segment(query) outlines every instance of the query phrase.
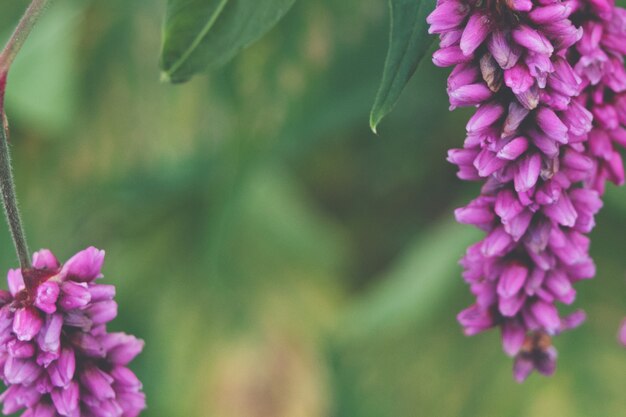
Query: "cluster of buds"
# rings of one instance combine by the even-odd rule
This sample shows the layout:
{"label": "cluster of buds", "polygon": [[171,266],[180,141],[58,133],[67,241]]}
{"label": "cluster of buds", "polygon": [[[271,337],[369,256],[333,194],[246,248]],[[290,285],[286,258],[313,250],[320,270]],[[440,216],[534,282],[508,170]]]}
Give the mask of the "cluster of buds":
{"label": "cluster of buds", "polygon": [[106,324],[117,315],[117,305],[114,301],[115,287],[94,282],[100,277],[105,252],[91,247],[76,254],[62,266],[48,249],[36,252],[33,257],[33,268],[23,271],[19,269],[10,270],[8,274],[9,291],[0,291],[0,375],[8,388],[0,397],[5,415],[24,409],[23,417],[136,417],[145,407],[145,397],[141,390],[141,383],[127,365],[143,349],[143,342],[128,334],[107,332]]}
{"label": "cluster of buds", "polygon": [[477,109],[467,124],[467,134],[463,148],[450,150],[448,160],[459,167],[458,176],[464,180],[484,182],[480,196],[455,212],[457,221],[484,229],[486,237],[470,247],[461,262],[464,269],[463,277],[476,297],[476,303],[459,314],[459,320],[469,336],[499,326],[505,353],[514,357],[514,377],[521,382],[534,370],[549,376],[555,370],[557,353],[551,341],[554,335],[580,325],[586,317],[581,310],[562,317],[556,303],[573,304],[576,294],[573,283],[595,276],[595,266],[588,253],[590,241],[587,235],[595,225],[594,216],[602,206],[601,196],[607,179],[619,185],[624,181],[623,163],[614,144],[626,144],[626,99],[622,94],[626,89],[626,72],[623,67],[623,57],[626,53],[626,11],[617,8],[608,0],[440,0],[429,18],[430,32],[440,34],[440,49],[432,56],[435,65],[454,68],[447,81],[451,108],[474,105]]}
{"label": "cluster of buds", "polygon": [[0,290],[0,378],[8,388],[0,394],[1,413],[8,415],[20,412],[22,417],[137,417],[146,406],[141,380],[126,366],[143,350],[144,342],[124,333],[107,331],[107,324],[117,316],[114,286],[96,283],[103,276],[101,272],[104,260],[104,251],[90,247],[76,254],[62,265],[48,249],[35,252],[31,260],[17,202],[8,143],[8,124],[4,108],[4,101],[7,76],[14,60],[47,5],[49,0],[32,0],[13,33],[0,53],[0,190],[2,204],[20,266],[8,272],[8,291]]}

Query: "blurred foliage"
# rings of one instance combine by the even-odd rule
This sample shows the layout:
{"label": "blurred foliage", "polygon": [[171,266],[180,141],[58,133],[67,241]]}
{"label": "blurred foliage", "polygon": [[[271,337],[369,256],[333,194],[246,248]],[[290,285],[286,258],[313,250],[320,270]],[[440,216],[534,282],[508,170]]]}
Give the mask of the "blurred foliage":
{"label": "blurred foliage", "polygon": [[[592,238],[599,277],[579,285],[578,306],[588,309],[588,324],[557,339],[560,357],[558,374],[550,379],[534,376],[523,386],[513,382],[496,333],[464,338],[455,320],[456,313],[472,301],[455,262],[480,232],[452,222],[452,210],[474,196],[478,186],[459,182],[445,159],[445,149],[460,145],[469,111],[447,112],[445,72],[423,64],[377,138],[368,129],[368,111],[377,90],[388,40],[387,10],[382,2],[371,0],[297,2],[285,20],[220,71],[178,87],[159,83],[160,29],[166,4],[146,0],[56,1],[38,26],[9,78],[8,110],[19,195],[32,249],[50,246],[62,259],[91,244],[107,249],[106,279],[117,285],[121,316],[112,325],[146,339],[146,349],[133,366],[145,385],[149,408],[143,416],[235,417],[406,416],[433,417],[620,416],[626,408],[626,353],[615,341],[616,328],[626,309],[626,259],[622,254],[625,231],[626,191],[611,187]],[[3,5],[0,21],[8,36],[24,4],[12,0]],[[16,264],[7,232],[0,234],[0,260],[4,270]]]}

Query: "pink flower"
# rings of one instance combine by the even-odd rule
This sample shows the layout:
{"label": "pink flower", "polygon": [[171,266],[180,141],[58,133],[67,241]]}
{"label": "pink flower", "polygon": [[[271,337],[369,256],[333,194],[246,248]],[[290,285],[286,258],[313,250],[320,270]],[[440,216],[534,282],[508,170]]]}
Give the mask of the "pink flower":
{"label": "pink flower", "polygon": [[606,0],[560,2],[548,0],[516,0],[504,2],[483,2],[472,0],[439,0],[436,9],[427,19],[431,26],[430,32],[440,34],[441,48],[432,58],[437,66],[455,66],[447,82],[451,107],[472,106],[477,108],[467,125],[463,148],[449,151],[448,160],[458,166],[459,179],[484,182],[480,196],[454,213],[459,222],[474,225],[487,232],[485,238],[469,248],[461,263],[464,268],[463,275],[477,301],[457,317],[468,335],[500,326],[504,351],[515,358],[514,377],[521,382],[535,369],[547,376],[555,371],[557,353],[552,344],[552,336],[581,324],[584,318],[582,312],[562,318],[557,304],[572,304],[576,296],[574,282],[594,277],[595,267],[589,255],[589,233],[595,224],[594,216],[602,206],[601,198],[606,180],[619,184],[624,183],[624,170],[621,157],[614,144],[626,145],[626,71],[623,67],[626,33],[626,12]]}
{"label": "pink flower", "polygon": [[[576,46],[576,53],[571,53],[574,67],[586,87],[576,101],[591,110],[594,117],[592,130],[589,135],[588,144],[584,151],[589,160],[588,170],[592,173],[585,181],[587,186],[600,194],[604,193],[607,180],[619,186],[625,183],[625,178],[623,160],[617,148],[626,146],[626,72],[624,65],[626,30],[626,10],[614,6],[613,2],[602,0],[585,2],[578,14],[585,30],[582,39]],[[588,216],[584,216],[579,223],[593,226],[593,220]],[[625,344],[626,332],[622,326],[619,339]]]}
{"label": "pink flower", "polygon": [[[33,255],[33,270],[10,270],[8,276],[11,293],[2,292],[0,308],[0,364],[3,368],[3,378],[9,387],[0,397],[4,414],[10,414],[26,408],[25,416],[71,416],[95,417],[104,415],[121,417],[136,416],[145,408],[145,397],[141,390],[141,383],[127,366],[143,347],[143,341],[122,333],[108,333],[105,325],[117,315],[117,305],[113,299],[116,290],[110,285],[95,284],[95,279],[102,277],[101,270],[105,252],[91,247],[73,256],[65,265],[61,266],[49,250],[41,250]],[[32,284],[25,288],[24,277]]]}

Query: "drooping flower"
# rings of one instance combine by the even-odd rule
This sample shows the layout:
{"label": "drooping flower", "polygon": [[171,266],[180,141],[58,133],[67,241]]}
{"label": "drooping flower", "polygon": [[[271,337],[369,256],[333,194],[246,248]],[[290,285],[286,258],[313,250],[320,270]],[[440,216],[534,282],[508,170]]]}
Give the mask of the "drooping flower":
{"label": "drooping flower", "polygon": [[455,212],[458,222],[475,225],[487,232],[486,237],[469,248],[461,263],[464,268],[463,275],[477,301],[457,317],[469,336],[497,326],[501,329],[504,352],[515,358],[514,375],[518,381],[524,380],[533,369],[547,375],[554,373],[557,354],[550,337],[581,324],[585,315],[580,311],[564,318],[558,311],[557,303],[572,304],[575,298],[574,282],[594,277],[595,266],[588,254],[589,240],[586,235],[594,226],[594,216],[602,205],[599,189],[591,186],[596,159],[588,153],[587,142],[594,114],[589,111],[583,98],[577,98],[586,84],[572,65],[571,49],[583,36],[583,29],[573,24],[569,16],[580,7],[575,1],[537,0],[484,1],[464,0],[440,0],[428,20],[431,32],[440,34],[440,47],[432,59],[438,66],[455,66],[448,80],[448,90],[451,106],[477,106],[476,112],[469,121],[463,149],[450,150],[448,160],[459,167],[458,177],[465,180],[484,181],[480,197]]}
{"label": "drooping flower", "polygon": [[[592,174],[587,181],[587,186],[604,194],[606,181],[610,181],[617,185],[623,185],[625,177],[623,160],[617,148],[626,146],[626,70],[623,65],[626,54],[626,10],[615,6],[612,0],[579,1],[574,17],[583,24],[584,35],[574,50],[569,52],[569,59],[583,82],[584,88],[583,93],[577,99],[580,103],[590,109],[594,116],[593,127],[589,135],[586,152],[593,162]],[[620,331],[621,341],[626,345],[626,336],[622,327]]]}
{"label": "drooping flower", "polygon": [[26,409],[22,416],[29,417],[77,416],[88,417],[135,417],[145,408],[145,397],[141,390],[141,382],[127,366],[143,347],[143,341],[127,334],[106,332],[106,324],[117,315],[114,286],[96,283],[96,279],[102,277],[101,270],[104,259],[104,251],[91,247],[78,253],[61,266],[50,250],[42,250],[33,254],[33,268],[27,270],[13,269],[8,272],[9,292],[0,290],[0,354],[1,376],[8,388],[0,397],[5,415]]}

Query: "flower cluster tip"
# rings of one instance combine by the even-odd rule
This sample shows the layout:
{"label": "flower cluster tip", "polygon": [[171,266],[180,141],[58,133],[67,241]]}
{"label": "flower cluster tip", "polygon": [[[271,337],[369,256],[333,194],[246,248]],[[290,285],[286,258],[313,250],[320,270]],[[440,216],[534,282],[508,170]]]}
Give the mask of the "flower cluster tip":
{"label": "flower cluster tip", "polygon": [[107,331],[106,326],[117,314],[114,285],[95,283],[102,275],[101,271],[104,259],[104,251],[91,247],[78,253],[61,265],[49,250],[41,250],[33,254],[33,267],[27,270],[11,269],[8,274],[9,291],[0,291],[0,375],[8,388],[0,397],[4,414],[11,414],[24,409],[23,417],[136,417],[145,407],[145,397],[141,390],[143,384],[127,366],[143,348],[144,342],[128,334]]}

